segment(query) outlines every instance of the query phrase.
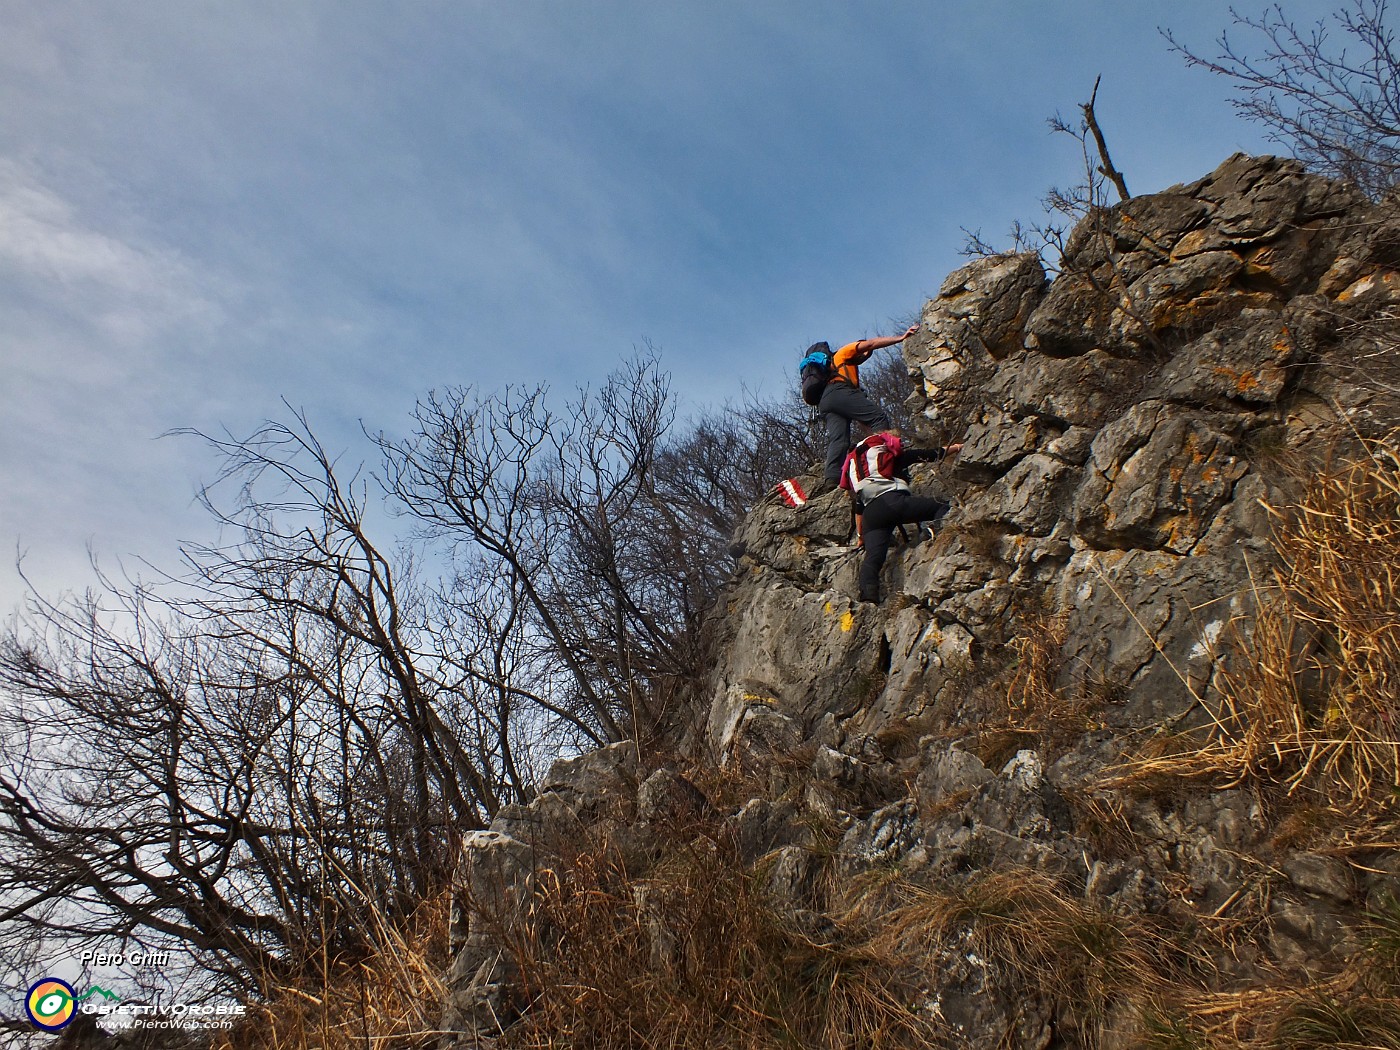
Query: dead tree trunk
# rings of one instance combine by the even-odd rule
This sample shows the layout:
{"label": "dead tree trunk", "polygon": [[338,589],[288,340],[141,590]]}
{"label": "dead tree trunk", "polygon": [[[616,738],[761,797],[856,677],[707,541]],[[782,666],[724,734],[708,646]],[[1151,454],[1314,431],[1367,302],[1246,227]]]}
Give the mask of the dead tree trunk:
{"label": "dead tree trunk", "polygon": [[1120,201],[1127,202],[1131,197],[1124,176],[1114,166],[1110,158],[1105,138],[1097,122],[1094,106],[1101,77],[1096,79],[1089,102],[1081,104],[1085,125],[1094,138],[1101,162],[1097,170],[1113,184],[1119,193]]}

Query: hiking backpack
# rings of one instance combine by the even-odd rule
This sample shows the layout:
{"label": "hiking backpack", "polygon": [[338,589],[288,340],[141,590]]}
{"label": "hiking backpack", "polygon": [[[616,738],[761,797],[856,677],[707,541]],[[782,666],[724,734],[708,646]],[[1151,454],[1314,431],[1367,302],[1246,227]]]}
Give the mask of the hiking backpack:
{"label": "hiking backpack", "polygon": [[827,342],[818,342],[811,346],[799,364],[800,387],[802,399],[807,405],[814,406],[818,404],[827,385],[833,374],[833,356]]}
{"label": "hiking backpack", "polygon": [[846,456],[839,481],[840,488],[850,490],[857,498],[864,498],[872,489],[883,493],[895,481],[896,459],[902,449],[902,441],[892,433],[880,432],[868,436],[856,445]]}

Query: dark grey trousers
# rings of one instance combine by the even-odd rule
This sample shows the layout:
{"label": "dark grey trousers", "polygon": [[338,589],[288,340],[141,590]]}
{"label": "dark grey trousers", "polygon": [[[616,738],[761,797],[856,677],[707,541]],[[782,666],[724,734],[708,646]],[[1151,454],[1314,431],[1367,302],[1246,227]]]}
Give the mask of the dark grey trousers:
{"label": "dark grey trousers", "polygon": [[817,407],[824,424],[827,443],[826,449],[825,476],[828,481],[839,482],[842,464],[851,447],[850,426],[853,421],[865,424],[873,430],[888,429],[891,424],[888,416],[863,390],[843,381],[828,383]]}

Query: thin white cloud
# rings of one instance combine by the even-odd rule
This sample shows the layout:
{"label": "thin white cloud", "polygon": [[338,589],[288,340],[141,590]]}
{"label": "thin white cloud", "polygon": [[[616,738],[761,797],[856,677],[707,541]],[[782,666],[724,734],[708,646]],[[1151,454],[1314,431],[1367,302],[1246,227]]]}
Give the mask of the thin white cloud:
{"label": "thin white cloud", "polygon": [[[121,370],[122,354],[149,349],[157,335],[176,325],[217,323],[218,308],[202,291],[188,265],[170,248],[130,242],[84,221],[76,207],[42,182],[38,173],[15,162],[0,160],[0,281],[8,287],[13,309],[37,322],[42,320],[91,336],[85,352],[81,339],[67,346],[62,356],[42,345],[31,347],[37,356],[26,364],[47,377],[61,373],[66,381],[89,383]],[[6,354],[13,354],[17,347],[11,342]]]}
{"label": "thin white cloud", "polygon": [[12,160],[0,162],[0,343],[6,380],[0,387],[0,491],[0,535],[6,543],[0,575],[0,604],[12,606],[18,595],[11,567],[14,543],[28,553],[27,565],[39,582],[71,587],[84,577],[89,543],[111,556],[148,551],[150,539],[182,514],[189,493],[172,499],[171,474],[188,486],[181,449],[152,444],[161,429],[160,414],[176,395],[167,383],[175,346],[209,336],[222,314],[189,264],[173,248],[136,241],[100,227],[31,169]]}

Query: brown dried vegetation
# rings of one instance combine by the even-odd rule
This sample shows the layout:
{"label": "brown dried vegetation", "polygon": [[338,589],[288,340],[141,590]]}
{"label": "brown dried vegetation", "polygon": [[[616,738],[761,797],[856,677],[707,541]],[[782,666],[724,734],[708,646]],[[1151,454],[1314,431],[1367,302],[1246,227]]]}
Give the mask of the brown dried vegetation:
{"label": "brown dried vegetation", "polygon": [[1252,620],[1235,631],[1238,656],[1221,675],[1222,701],[1206,740],[1176,738],[1166,745],[1167,753],[1138,759],[1118,770],[1117,785],[1160,776],[1203,778],[1222,785],[1250,781],[1312,792],[1341,812],[1389,813],[1400,779],[1400,431],[1384,439],[1363,442],[1363,455],[1312,479],[1293,508],[1272,508],[1280,563],[1270,579],[1256,585]]}

